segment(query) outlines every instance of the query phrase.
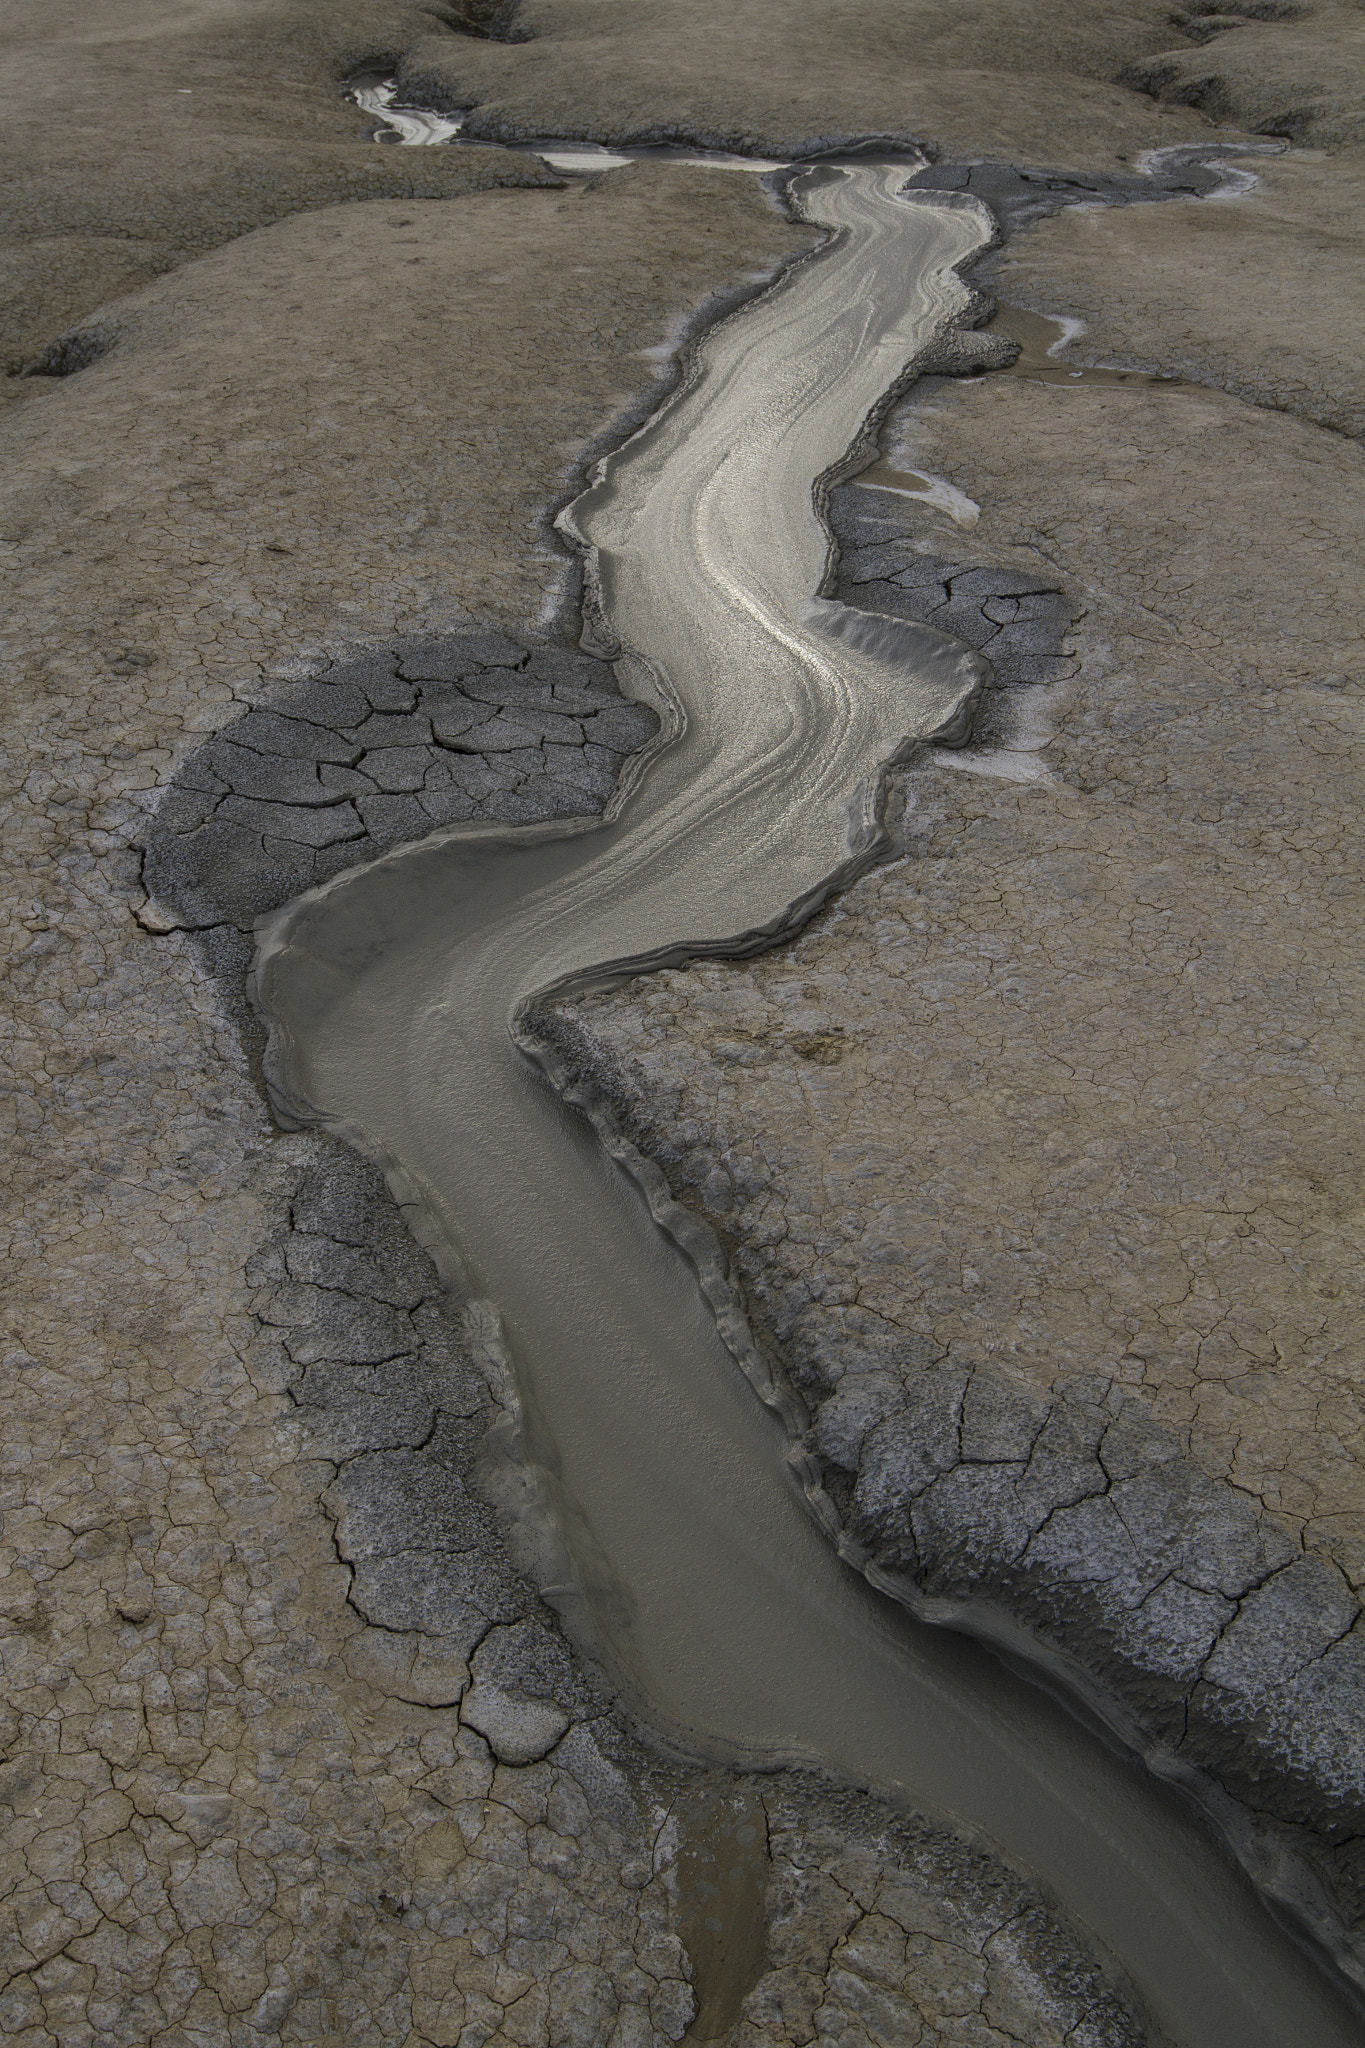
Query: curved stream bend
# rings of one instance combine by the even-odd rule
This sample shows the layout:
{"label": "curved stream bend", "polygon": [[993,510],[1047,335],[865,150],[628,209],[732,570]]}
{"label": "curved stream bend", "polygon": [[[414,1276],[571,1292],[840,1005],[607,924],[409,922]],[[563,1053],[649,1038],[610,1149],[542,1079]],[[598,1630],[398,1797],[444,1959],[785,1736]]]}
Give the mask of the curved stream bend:
{"label": "curved stream bend", "polygon": [[752,1397],[695,1276],[598,1139],[509,1038],[509,1026],[538,992],[625,965],[745,947],[789,928],[882,845],[879,808],[886,764],[910,743],[961,726],[985,664],[933,630],[877,621],[816,599],[829,559],[811,483],[840,466],[910,362],[968,300],[955,269],[991,232],[981,208],[898,198],[903,165],[809,172],[797,187],[806,217],[835,231],[829,244],[708,335],[683,386],[572,507],[566,524],[593,556],[600,611],[626,650],[621,669],[672,714],[606,819],[576,829],[457,827],[298,900],[263,930],[257,992],[271,1025],[271,1087],[284,1114],[328,1125],[400,1171],[473,1292],[498,1304],[524,1410],[527,1453],[544,1476],[595,1632],[649,1713],[693,1748],[763,1763],[803,1760],[985,1831],[1118,1955],[1168,2036],[1200,2048],[1341,2047],[1360,2036],[1314,1969],[1271,1924],[1241,1874],[1171,1797],[966,1639],[917,1625],[842,1564],[793,1480],[783,1418]]}

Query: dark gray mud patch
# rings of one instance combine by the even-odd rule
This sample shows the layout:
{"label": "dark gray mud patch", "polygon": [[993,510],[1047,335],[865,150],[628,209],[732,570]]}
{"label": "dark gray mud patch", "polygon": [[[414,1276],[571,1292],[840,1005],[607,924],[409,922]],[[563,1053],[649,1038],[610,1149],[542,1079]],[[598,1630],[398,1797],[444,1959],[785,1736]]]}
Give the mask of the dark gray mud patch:
{"label": "dark gray mud patch", "polygon": [[658,731],[655,713],[621,695],[611,666],[561,645],[523,643],[492,629],[465,629],[305,664],[188,756],[167,786],[144,834],[141,878],[149,900],[140,920],[151,932],[185,931],[240,1036],[257,1081],[266,1034],[247,997],[255,921],[306,890],[441,827],[467,819],[529,824],[602,812],[626,759]]}
{"label": "dark gray mud patch", "polygon": [[1067,388],[1129,388],[1152,387],[1168,389],[1182,386],[1182,378],[1134,370],[1097,366],[1076,366],[1058,359],[1050,351],[1066,339],[1066,322],[1017,306],[1001,304],[987,325],[986,332],[1019,343],[1019,354],[1008,367],[1009,373],[1027,380],[1058,385]]}
{"label": "dark gray mud patch", "polygon": [[834,589],[841,601],[888,615],[928,623],[959,638],[986,655],[992,668],[985,695],[1062,682],[1076,674],[1079,663],[1065,652],[1065,638],[1084,613],[1084,605],[1052,578],[980,561],[967,546],[950,556],[921,551],[915,532],[915,517],[893,493],[870,489],[856,481],[830,493],[827,515],[840,550]]}
{"label": "dark gray mud patch", "polygon": [[1119,206],[1152,203],[1175,198],[1206,197],[1224,185],[1225,175],[1217,166],[1217,160],[1255,152],[1224,143],[1184,147],[1162,152],[1163,161],[1149,173],[1087,174],[1056,170],[1024,169],[1004,162],[934,163],[910,178],[909,189],[962,192],[982,201],[996,218],[1001,241],[1064,208],[1077,205]]}
{"label": "dark gray mud patch", "polygon": [[113,328],[98,325],[73,329],[56,338],[21,367],[18,373],[23,378],[64,378],[88,368],[108,354],[115,345],[118,336]]}
{"label": "dark gray mud patch", "polygon": [[529,646],[492,631],[470,630],[342,658],[275,686],[262,703],[223,728],[181,764],[147,832],[144,884],[169,927],[250,930],[256,919],[337,873],[466,818],[516,824],[600,813],[615,786],[624,761],[658,731],[654,712],[621,696],[610,665],[557,645]]}
{"label": "dark gray mud patch", "polygon": [[475,1360],[462,1320],[433,1264],[405,1226],[379,1170],[330,1138],[316,1137],[273,1231],[247,1264],[257,1327],[247,1360],[257,1389],[291,1402],[301,1458],[332,1473],[321,1494],[340,1560],[350,1569],[350,1604],[373,1631],[383,1631],[393,1689],[423,1705],[474,1704],[465,1717],[505,1761],[534,1761],[579,1721],[600,1721],[611,1697],[571,1659],[555,1618],[511,1559],[478,1479],[488,1433],[499,1412],[495,1391]]}
{"label": "dark gray mud patch", "polygon": [[980,1360],[934,1352],[860,1313],[811,1308],[798,1318],[783,1353],[813,1416],[809,1439],[855,1548],[881,1573],[945,1600],[987,1600],[1024,1622],[1043,1643],[1079,1662],[1104,1693],[1121,1701],[1144,1748],[1155,1743],[1208,1775],[1251,1811],[1293,1832],[1349,1922],[1361,1918],[1365,1808],[1365,1636],[1359,1603],[1335,1565],[1303,1548],[1233,1487],[1202,1474],[1175,1434],[1153,1422],[1146,1404],[1099,1372],[1043,1398]]}

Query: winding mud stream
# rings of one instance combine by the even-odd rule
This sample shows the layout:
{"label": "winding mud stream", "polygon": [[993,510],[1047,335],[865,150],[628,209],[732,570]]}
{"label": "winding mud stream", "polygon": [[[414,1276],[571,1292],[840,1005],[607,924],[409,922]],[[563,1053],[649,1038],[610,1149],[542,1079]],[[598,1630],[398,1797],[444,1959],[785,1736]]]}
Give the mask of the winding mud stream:
{"label": "winding mud stream", "polygon": [[[611,146],[542,136],[510,146],[532,153],[554,168],[570,176],[588,176],[638,160],[657,160],[732,168],[759,175],[784,168],[777,160],[740,156],[727,152],[665,145]],[[377,142],[405,146],[453,145],[484,149],[496,146],[481,138],[462,135],[466,112],[443,112],[400,103],[395,80],[377,73],[354,77],[348,95],[360,107],[386,124],[374,137]]]}
{"label": "winding mud stream", "polygon": [[904,164],[808,172],[795,187],[802,211],[833,237],[752,304],[712,329],[679,390],[572,507],[565,524],[595,562],[600,614],[620,643],[625,684],[664,707],[665,735],[634,768],[606,820],[539,828],[456,827],[295,902],[262,931],[256,993],[272,1027],[269,1078],[284,1116],[328,1125],[389,1166],[473,1295],[496,1304],[524,1412],[525,1451],[542,1478],[573,1566],[564,1608],[611,1661],[646,1715],[684,1749],[764,1764],[806,1762],[983,1833],[1034,1874],[1120,1959],[1164,2034],[1193,2048],[1343,2047],[1361,2034],[1323,1975],[1274,1924],[1233,1860],[1172,1794],[966,1637],[919,1624],[840,1561],[789,1458],[790,1428],[732,1311],[666,1231],[591,1126],[511,1033],[536,994],[635,964],[743,948],[789,929],[885,845],[878,812],[886,765],[909,744],[959,728],[980,680],[980,660],[929,629],[871,620],[818,598],[829,550],[812,483],[865,457],[867,423],[914,357],[967,300],[956,268],[991,232],[979,206],[900,199]]}

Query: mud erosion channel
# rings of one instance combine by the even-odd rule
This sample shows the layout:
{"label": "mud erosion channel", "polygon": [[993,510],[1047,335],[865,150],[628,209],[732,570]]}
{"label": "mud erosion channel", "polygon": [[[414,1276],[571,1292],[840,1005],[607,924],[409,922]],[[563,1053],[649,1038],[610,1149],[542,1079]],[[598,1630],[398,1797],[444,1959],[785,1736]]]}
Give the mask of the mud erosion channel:
{"label": "mud erosion channel", "polygon": [[[796,202],[832,238],[753,304],[711,330],[678,391],[570,509],[565,527],[588,557],[596,652],[615,655],[627,689],[659,710],[660,736],[633,765],[604,819],[568,826],[457,825],[301,897],[262,929],[255,989],[270,1026],[269,1084],[284,1118],[325,1125],[385,1167],[453,1281],[494,1310],[519,1397],[522,1452],[550,1509],[563,1554],[556,1604],[579,1640],[678,1750],[756,1767],[801,1763],[982,1832],[1104,1942],[1170,2040],[1193,2044],[1347,2043],[1361,2035],[1342,1998],[1265,1908],[1231,1854],[1180,1799],[975,1643],[915,1620],[840,1560],[811,1470],[792,1451],[798,1418],[764,1372],[708,1243],[559,1093],[526,1013],[545,991],[595,987],[630,968],[758,947],[790,930],[885,846],[880,810],[887,766],[921,741],[962,737],[986,666],[933,628],[848,611],[823,597],[831,541],[818,509],[827,482],[866,458],[879,408],[969,300],[957,269],[990,238],[990,216],[969,194],[902,197],[906,166],[866,161],[802,174]],[[1289,1919],[1313,1917],[1296,1871],[1262,1851],[1255,1874]]]}

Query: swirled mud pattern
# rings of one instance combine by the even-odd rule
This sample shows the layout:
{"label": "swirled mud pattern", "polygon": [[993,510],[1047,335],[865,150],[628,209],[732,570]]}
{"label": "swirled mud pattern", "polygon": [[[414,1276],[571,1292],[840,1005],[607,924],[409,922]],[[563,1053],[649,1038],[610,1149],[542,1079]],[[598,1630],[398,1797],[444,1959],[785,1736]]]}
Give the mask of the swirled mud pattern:
{"label": "swirled mud pattern", "polygon": [[684,1749],[768,1765],[807,1762],[985,1832],[1118,1956],[1166,2036],[1205,2048],[1359,2040],[1334,1991],[1270,1920],[1242,1872],[1174,1797],[965,1638],[920,1626],[841,1563],[788,1460],[789,1424],[723,1295],[657,1223],[608,1149],[515,1043],[510,1030],[538,992],[597,981],[618,967],[756,945],[791,926],[883,846],[878,808],[886,764],[924,738],[960,730],[985,664],[931,628],[858,615],[819,598],[830,547],[811,485],[864,455],[876,408],[969,299],[957,271],[991,232],[976,203],[901,199],[904,169],[870,163],[801,180],[801,206],[832,238],[746,311],[713,328],[676,395],[571,509],[571,529],[590,555],[600,613],[622,645],[622,673],[661,707],[666,727],[602,823],[525,829],[461,826],[303,897],[263,930],[257,992],[271,1025],[269,1077],[284,1114],[325,1124],[390,1166],[470,1292],[496,1303],[523,1406],[526,1454],[540,1474],[573,1570],[562,1610],[617,1671],[647,1717]]}

